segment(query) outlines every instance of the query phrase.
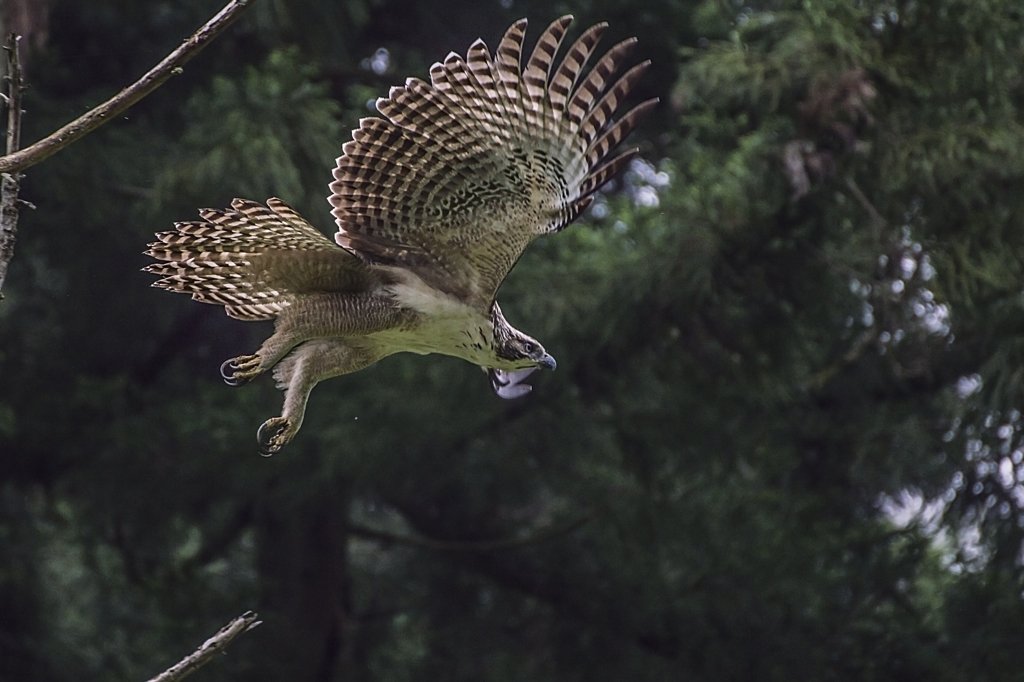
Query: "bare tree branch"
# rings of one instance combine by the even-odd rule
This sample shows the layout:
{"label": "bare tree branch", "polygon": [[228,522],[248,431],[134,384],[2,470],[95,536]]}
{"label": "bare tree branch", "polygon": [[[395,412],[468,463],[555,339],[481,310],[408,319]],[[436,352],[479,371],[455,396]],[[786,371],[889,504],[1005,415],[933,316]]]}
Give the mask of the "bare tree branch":
{"label": "bare tree branch", "polygon": [[204,665],[228,646],[235,637],[257,626],[261,623],[254,612],[247,612],[241,616],[235,619],[206,641],[195,651],[164,672],[152,678],[148,682],[175,682],[182,679]]}
{"label": "bare tree branch", "polygon": [[352,535],[384,542],[401,544],[435,550],[455,552],[487,552],[521,547],[545,542],[573,531],[593,519],[593,513],[589,512],[567,523],[547,528],[523,538],[513,538],[489,541],[448,541],[403,534],[396,534],[357,525],[349,525],[348,530]]}
{"label": "bare tree branch", "polygon": [[[3,172],[0,181],[0,289],[2,289],[13,254],[16,238],[19,208],[20,172]],[[8,114],[6,137],[6,152],[8,156],[19,150],[21,127],[21,96],[23,88],[19,58],[19,37],[11,32],[7,37],[4,47],[7,57],[7,70],[8,92],[7,96]]]}
{"label": "bare tree branch", "polygon": [[0,173],[9,173],[27,168],[38,163],[106,123],[157,88],[173,75],[181,72],[181,67],[236,20],[253,0],[231,0],[223,9],[180,46],[137,81],[107,101],[43,139],[22,150],[0,157]]}
{"label": "bare tree branch", "polygon": [[173,75],[181,72],[181,67],[236,20],[252,0],[231,0],[223,9],[180,46],[136,82],[113,97],[45,138],[22,150],[19,149],[21,124],[21,93],[23,89],[18,54],[18,37],[11,32],[5,45],[8,62],[8,119],[6,155],[0,157],[0,265],[0,291],[3,286],[14,249],[19,209],[23,202],[18,198],[22,170],[38,163],[106,123],[157,88]]}
{"label": "bare tree branch", "polygon": [[877,226],[883,228],[889,224],[863,192],[851,176],[846,176],[846,185],[856,199],[870,216]]}

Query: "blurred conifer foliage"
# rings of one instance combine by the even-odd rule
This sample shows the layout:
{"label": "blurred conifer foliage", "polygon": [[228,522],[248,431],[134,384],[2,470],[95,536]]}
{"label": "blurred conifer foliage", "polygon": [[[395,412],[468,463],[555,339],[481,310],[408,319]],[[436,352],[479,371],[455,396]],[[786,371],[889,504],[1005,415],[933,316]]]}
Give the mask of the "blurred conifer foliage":
{"label": "blurred conifer foliage", "polygon": [[[19,246],[0,311],[0,681],[141,680],[159,672],[236,614],[252,607],[266,622],[195,679],[414,681],[1019,679],[1022,607],[1024,289],[1024,24],[1017,0],[836,0],[694,1],[258,0],[245,18],[164,87],[100,131],[27,172]],[[643,155],[578,224],[533,246],[502,291],[506,316],[545,342],[560,364],[521,402],[497,401],[479,370],[447,357],[399,357],[318,387],[300,438],[272,460],[257,457],[251,426],[277,411],[279,396],[269,380],[233,391],[216,376],[221,360],[252,349],[266,331],[150,288],[141,252],[154,233],[233,197],[282,196],[330,233],[326,196],[332,160],[372,98],[481,35],[492,47],[509,21],[528,15],[532,34],[567,10],[584,26],[607,19],[611,40],[638,34],[640,55],[656,62],[636,97],[661,96],[663,104],[635,137]],[[130,83],[219,7],[217,1],[52,0],[46,43],[30,55],[24,139],[29,143]]]}

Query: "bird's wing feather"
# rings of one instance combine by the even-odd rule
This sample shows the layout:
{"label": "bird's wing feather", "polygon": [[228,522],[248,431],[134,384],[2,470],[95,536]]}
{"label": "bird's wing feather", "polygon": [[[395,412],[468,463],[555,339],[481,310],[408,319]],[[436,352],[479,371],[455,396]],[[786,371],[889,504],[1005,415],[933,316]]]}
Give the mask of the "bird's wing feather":
{"label": "bird's wing feather", "polygon": [[229,316],[245,320],[271,319],[294,302],[296,296],[313,293],[363,291],[370,285],[373,279],[364,263],[332,242],[279,199],[269,199],[266,206],[251,201],[235,199],[230,210],[206,209],[199,211],[203,220],[177,223],[175,230],[159,233],[146,254],[164,262],[149,265],[145,270],[163,277],[154,286],[191,294],[195,300],[224,305]]}
{"label": "bird's wing feather", "polygon": [[637,65],[612,84],[611,79],[636,39],[616,44],[584,77],[583,72],[606,25],[600,23],[581,34],[555,69],[551,68],[572,17],[555,20],[543,33],[523,69],[520,64],[526,20],[511,25],[492,58],[482,40],[474,42],[465,59],[454,53],[430,69],[431,83],[412,78],[377,102],[377,109],[388,119],[364,118],[338,160],[330,200],[339,229],[335,241],[369,263],[407,267],[433,287],[482,309],[488,308],[500,284],[533,238],[559,230],[576,218],[591,201],[592,195],[637,152],[633,149],[606,161],[607,153],[627,135],[657,100],[645,102],[615,121],[610,117],[648,63]]}

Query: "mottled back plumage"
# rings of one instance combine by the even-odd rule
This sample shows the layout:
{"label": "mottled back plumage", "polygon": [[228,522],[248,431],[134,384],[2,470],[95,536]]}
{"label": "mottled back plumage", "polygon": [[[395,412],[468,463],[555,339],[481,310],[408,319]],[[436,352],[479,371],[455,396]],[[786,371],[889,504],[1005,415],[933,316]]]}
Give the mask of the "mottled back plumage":
{"label": "mottled back plumage", "polygon": [[263,423],[257,439],[268,454],[290,441],[301,424],[309,391],[321,379],[356,371],[394,352],[442,353],[463,358],[488,370],[494,390],[503,397],[519,397],[531,389],[521,381],[537,367],[555,368],[554,360],[536,340],[513,328],[502,315],[494,296],[508,273],[534,238],[563,229],[588,206],[596,192],[637,153],[636,148],[608,157],[657,101],[645,101],[616,120],[611,117],[649,63],[640,63],[613,80],[636,39],[616,44],[587,70],[606,24],[594,25],[571,44],[560,61],[556,59],[572,17],[558,18],[542,33],[528,58],[523,53],[526,19],[511,25],[493,54],[477,39],[464,58],[454,53],[430,68],[430,82],[413,78],[376,102],[383,118],[364,118],[337,162],[329,199],[338,228],[334,244],[279,199],[270,199],[266,206],[236,198],[230,210],[203,209],[200,221],[176,223],[176,230],[160,233],[147,253],[160,261],[146,269],[162,277],[154,286],[191,294],[196,300],[224,305],[229,316],[246,320],[275,319],[275,332],[256,353],[227,360],[220,371],[229,384],[239,385],[270,369],[286,394],[283,415]]}

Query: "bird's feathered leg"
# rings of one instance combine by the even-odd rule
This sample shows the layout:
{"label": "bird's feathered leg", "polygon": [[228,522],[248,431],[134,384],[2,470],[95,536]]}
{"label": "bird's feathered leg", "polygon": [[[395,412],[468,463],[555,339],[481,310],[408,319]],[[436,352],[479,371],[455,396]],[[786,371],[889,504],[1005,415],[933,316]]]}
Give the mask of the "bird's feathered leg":
{"label": "bird's feathered leg", "polygon": [[286,391],[282,415],[265,421],[258,430],[257,438],[262,455],[269,456],[275,453],[294,438],[303,421],[308,397],[313,387],[322,380],[360,370],[380,359],[378,354],[351,340],[333,338],[308,341],[298,346],[274,368],[274,377],[279,388]]}
{"label": "bird's feathered leg", "polygon": [[339,294],[304,294],[301,303],[284,308],[275,318],[275,333],[264,341],[257,353],[230,358],[221,365],[221,374],[227,385],[238,386],[250,381],[275,366],[294,348],[305,342],[315,339],[362,336],[369,333],[386,330],[407,321],[409,314],[393,307],[390,302],[368,293]]}

